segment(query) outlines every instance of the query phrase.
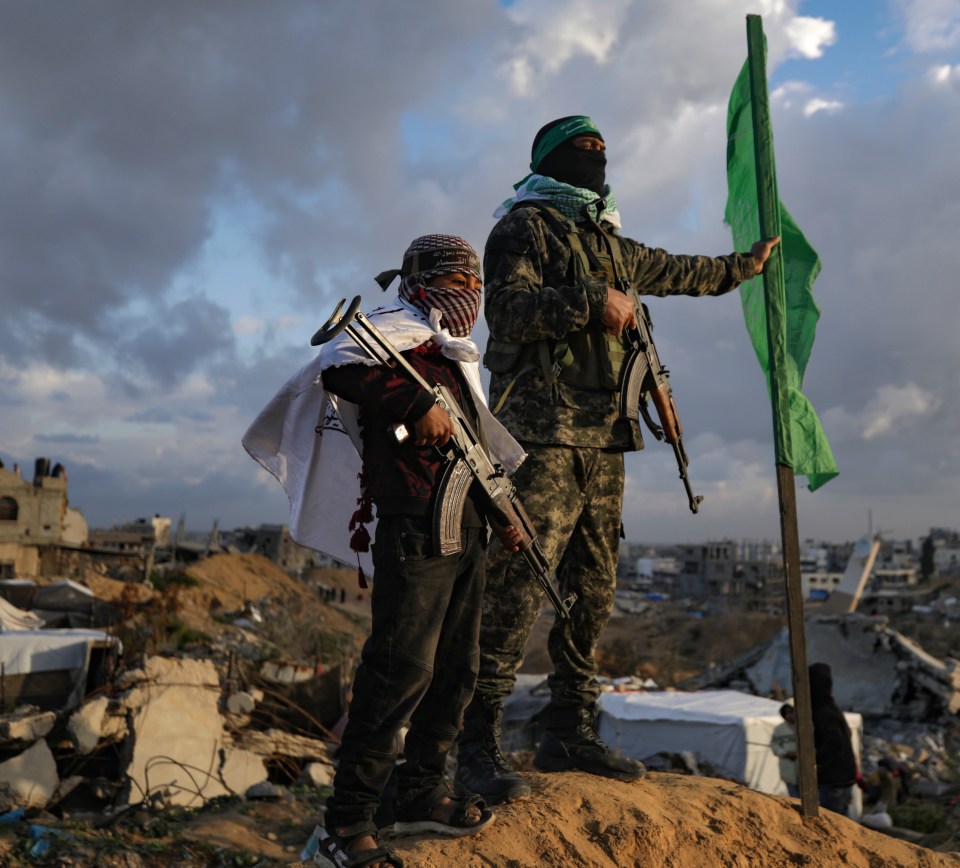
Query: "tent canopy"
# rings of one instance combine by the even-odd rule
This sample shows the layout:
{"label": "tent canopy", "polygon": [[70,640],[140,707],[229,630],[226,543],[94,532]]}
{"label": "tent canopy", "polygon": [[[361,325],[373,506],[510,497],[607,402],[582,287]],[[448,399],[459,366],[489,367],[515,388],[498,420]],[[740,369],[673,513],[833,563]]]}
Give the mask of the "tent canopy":
{"label": "tent canopy", "polygon": [[[786,796],[786,788],[779,776],[779,763],[770,746],[773,729],[782,721],[779,711],[781,702],[731,690],[714,691],[605,693],[598,699],[601,711],[599,734],[608,743],[628,756],[641,759],[660,753],[692,752],[712,765],[720,775],[736,780],[758,791]],[[855,754],[859,757],[862,728],[862,715],[848,712],[846,717],[851,729]]]}

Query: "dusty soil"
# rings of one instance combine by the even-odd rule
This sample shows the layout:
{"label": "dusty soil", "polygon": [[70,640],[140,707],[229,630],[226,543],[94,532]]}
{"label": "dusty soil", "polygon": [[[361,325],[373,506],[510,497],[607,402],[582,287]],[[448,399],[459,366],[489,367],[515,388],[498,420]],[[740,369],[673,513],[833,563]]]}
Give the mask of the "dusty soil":
{"label": "dusty soil", "polygon": [[405,839],[394,843],[406,862],[427,868],[446,866],[608,866],[674,866],[678,868],[726,866],[864,866],[960,866],[960,853],[942,854],[867,829],[828,811],[813,819],[802,820],[796,800],[767,796],[723,780],[655,773],[640,782],[627,784],[574,773],[559,775],[530,774],[533,796],[524,802],[500,808],[495,823],[474,839],[447,841]]}
{"label": "dusty soil", "polygon": [[[261,604],[263,600],[279,602],[290,611],[306,615],[323,615],[325,628],[334,631],[354,631],[353,622],[338,615],[338,607],[322,603],[317,593],[308,584],[288,575],[268,559],[259,555],[242,555],[215,555],[188,567],[185,574],[198,582],[198,586],[185,588],[179,592],[180,614],[185,621],[209,626],[211,613],[239,611],[247,601]],[[327,577],[332,580],[345,582],[348,573],[356,584],[356,571],[341,569],[318,571],[318,577]]]}
{"label": "dusty soil", "polygon": [[[764,795],[725,780],[654,773],[641,782],[627,784],[574,773],[551,775],[531,773],[528,778],[534,790],[530,799],[497,808],[496,821],[478,836],[459,839],[383,836],[408,865],[423,868],[522,868],[547,865],[568,868],[612,868],[662,866],[680,868],[821,866],[959,868],[959,852],[940,852],[876,832],[828,811],[804,821],[797,801]],[[318,818],[322,795],[298,793],[280,801],[215,805],[191,815],[135,813],[101,832],[66,821],[52,825],[73,834],[73,840],[54,838],[49,855],[40,860],[29,857],[25,838],[14,839],[15,829],[0,831],[0,865],[122,866],[129,868],[160,868],[164,866],[305,866],[297,856]]]}

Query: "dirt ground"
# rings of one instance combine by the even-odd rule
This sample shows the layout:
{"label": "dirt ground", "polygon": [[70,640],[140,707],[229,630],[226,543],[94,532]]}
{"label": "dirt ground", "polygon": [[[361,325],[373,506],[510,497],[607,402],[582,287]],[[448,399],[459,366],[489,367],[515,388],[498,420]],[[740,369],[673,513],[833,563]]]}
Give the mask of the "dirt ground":
{"label": "dirt ground", "polygon": [[679,868],[727,866],[837,866],[960,866],[960,853],[939,853],[872,831],[837,815],[822,811],[816,819],[802,820],[797,801],[764,795],[732,783],[715,779],[654,773],[641,782],[627,784],[576,773],[557,775],[531,774],[532,798],[500,809],[494,824],[474,839],[447,841],[403,839],[394,843],[406,863],[429,868],[452,866],[552,866],[675,866]]}
{"label": "dirt ground", "polygon": [[[641,782],[627,784],[576,773],[550,775],[528,772],[534,795],[522,802],[496,808],[496,821],[480,835],[463,839],[385,838],[407,864],[432,868],[478,866],[512,868],[531,866],[758,866],[908,866],[960,868],[960,840],[943,834],[923,839],[924,847],[872,830],[828,812],[804,821],[796,801],[768,796],[724,780],[653,772]],[[29,822],[54,829],[46,856],[30,856],[34,842],[26,825],[0,825],[0,865],[114,866],[120,868],[299,865],[299,852],[321,814],[326,792],[294,788],[275,801],[226,800],[195,811],[134,810],[110,822],[99,816],[41,814]],[[305,635],[312,630],[339,632],[357,649],[364,638],[369,614],[369,591],[358,589],[355,569],[317,571],[310,578],[336,590],[333,602],[325,601],[315,588],[288,576],[263,557],[214,556],[186,570],[191,581],[176,588],[177,616],[194,629],[214,634],[225,629],[250,600],[279,631]],[[611,667],[628,661],[640,673],[668,683],[709,662],[705,657],[736,654],[775,632],[780,624],[766,616],[746,617],[709,633],[681,612],[658,611],[642,618],[614,616],[604,637],[599,658]],[[545,640],[552,619],[548,614],[537,623],[524,670],[547,671]],[[99,597],[118,601],[128,585],[92,576],[88,583]],[[145,599],[158,596],[141,587],[132,592]],[[725,645],[713,647],[719,635]]]}
{"label": "dirt ground", "polygon": [[[567,868],[660,868],[716,868],[787,868],[791,866],[871,868],[960,868],[960,841],[950,840],[923,847],[866,828],[846,818],[822,810],[817,818],[802,819],[797,801],[765,795],[724,780],[653,772],[641,782],[627,784],[576,773],[553,775],[529,773],[533,795],[524,801],[496,808],[496,821],[476,837],[446,840],[422,836],[394,838],[385,832],[384,841],[411,866],[422,868],[526,868],[530,866],[563,866]],[[180,817],[137,811],[101,832],[66,820],[54,825],[73,838],[54,838],[49,854],[40,859],[30,857],[23,839],[17,844],[6,829],[0,831],[0,864],[7,866],[50,865],[84,867],[147,868],[219,866],[304,866],[298,854],[320,815],[321,794],[305,795],[302,791],[275,802],[234,802]]]}

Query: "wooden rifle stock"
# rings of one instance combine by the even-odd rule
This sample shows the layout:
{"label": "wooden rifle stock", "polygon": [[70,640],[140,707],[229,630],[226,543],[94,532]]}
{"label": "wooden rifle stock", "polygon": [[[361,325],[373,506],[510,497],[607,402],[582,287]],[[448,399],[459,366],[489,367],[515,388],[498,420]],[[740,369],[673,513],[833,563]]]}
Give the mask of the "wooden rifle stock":
{"label": "wooden rifle stock", "polygon": [[[669,382],[669,371],[661,364],[652,336],[652,322],[647,308],[633,288],[627,288],[626,292],[634,303],[637,328],[630,335],[633,345],[633,351],[628,358],[624,368],[620,400],[621,416],[634,420],[642,416],[647,426],[658,440],[664,440],[672,445],[691,511],[697,513],[704,496],[693,494],[687,473],[688,459],[682,440],[682,426]],[[646,404],[647,396],[654,404],[660,424],[656,424],[650,416]]]}

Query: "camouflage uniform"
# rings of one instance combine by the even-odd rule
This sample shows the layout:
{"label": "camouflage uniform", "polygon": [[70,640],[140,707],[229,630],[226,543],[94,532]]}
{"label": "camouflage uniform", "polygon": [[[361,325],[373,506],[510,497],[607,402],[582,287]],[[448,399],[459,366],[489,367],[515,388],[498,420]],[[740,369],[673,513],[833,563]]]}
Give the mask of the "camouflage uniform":
{"label": "camouflage uniform", "polygon": [[[519,206],[499,220],[485,247],[485,314],[492,338],[484,361],[491,370],[490,402],[498,417],[530,454],[514,480],[540,535],[544,550],[556,569],[562,598],[574,590],[579,597],[569,622],[556,621],[550,635],[552,706],[589,706],[597,697],[595,647],[612,609],[621,521],[624,451],[642,449],[643,442],[638,423],[620,418],[616,388],[590,389],[560,379],[549,386],[534,348],[540,341],[561,341],[577,330],[599,327],[611,282],[606,272],[593,272],[574,282],[575,258],[566,238],[535,208]],[[475,702],[498,704],[512,690],[529,634],[542,604],[542,592],[523,562],[494,543],[488,556],[487,584],[481,630],[481,666]],[[672,255],[620,236],[609,222],[576,224],[563,218],[565,230],[578,236],[582,245],[602,261],[608,254],[600,230],[618,247],[626,277],[641,295],[720,295],[755,275],[755,261],[748,253],[717,257]],[[502,348],[527,347],[512,362]]]}

